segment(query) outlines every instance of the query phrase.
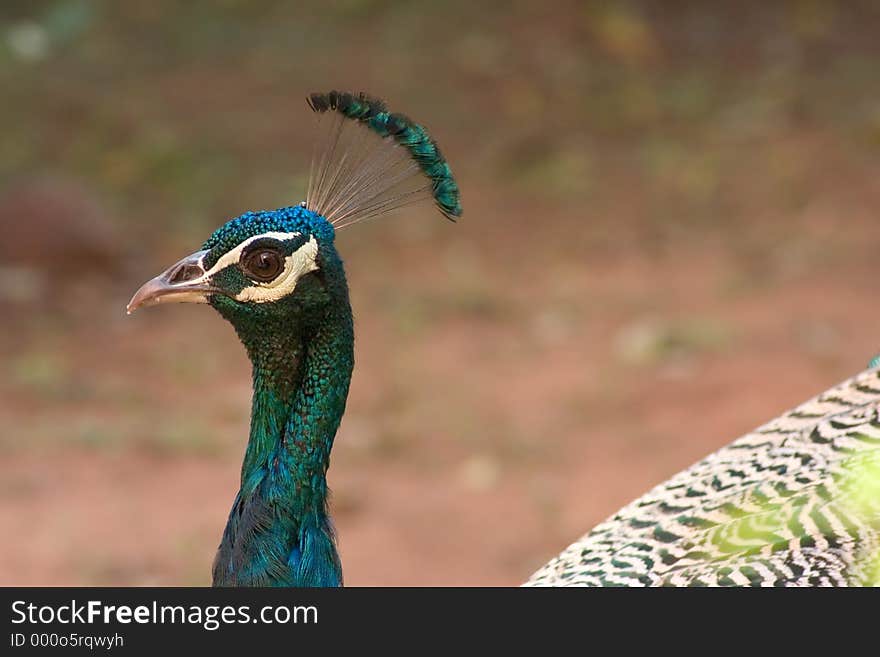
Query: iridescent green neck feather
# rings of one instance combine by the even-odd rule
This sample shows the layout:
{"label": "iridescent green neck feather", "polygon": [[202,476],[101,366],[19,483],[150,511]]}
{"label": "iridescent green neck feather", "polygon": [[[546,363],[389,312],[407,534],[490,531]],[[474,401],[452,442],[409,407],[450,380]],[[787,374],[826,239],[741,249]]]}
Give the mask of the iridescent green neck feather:
{"label": "iridescent green neck feather", "polygon": [[[343,579],[327,508],[327,473],[331,448],[344,411],[353,365],[353,326],[343,265],[325,234],[321,252],[321,269],[298,280],[296,299],[251,307],[244,315],[240,306],[220,298],[212,303],[234,326],[253,364],[253,395],[250,433],[241,472],[241,482],[214,565],[214,585],[339,586]],[[309,215],[303,208],[288,208],[286,213]],[[313,224],[324,220],[310,216]]]}

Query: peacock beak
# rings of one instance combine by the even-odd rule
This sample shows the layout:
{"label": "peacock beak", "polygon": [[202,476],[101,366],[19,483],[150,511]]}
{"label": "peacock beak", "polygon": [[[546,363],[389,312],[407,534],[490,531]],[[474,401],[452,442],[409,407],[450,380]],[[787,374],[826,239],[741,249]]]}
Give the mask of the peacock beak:
{"label": "peacock beak", "polygon": [[148,281],[138,289],[126,307],[126,313],[130,314],[139,308],[164,303],[180,302],[199,303],[207,303],[207,296],[217,291],[211,283],[203,264],[203,259],[207,251],[202,250],[192,254],[179,261],[160,275]]}

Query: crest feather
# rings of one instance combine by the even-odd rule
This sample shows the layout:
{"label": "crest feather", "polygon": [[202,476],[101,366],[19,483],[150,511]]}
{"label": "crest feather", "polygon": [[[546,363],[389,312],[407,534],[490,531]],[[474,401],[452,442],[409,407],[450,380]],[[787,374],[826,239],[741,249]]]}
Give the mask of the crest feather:
{"label": "crest feather", "polygon": [[401,114],[389,112],[382,101],[361,93],[331,91],[327,93],[312,93],[307,100],[310,107],[318,116],[325,133],[313,156],[306,206],[324,217],[338,229],[420,200],[432,198],[443,215],[453,221],[462,214],[459,189],[449,166],[435,142],[423,127]]}

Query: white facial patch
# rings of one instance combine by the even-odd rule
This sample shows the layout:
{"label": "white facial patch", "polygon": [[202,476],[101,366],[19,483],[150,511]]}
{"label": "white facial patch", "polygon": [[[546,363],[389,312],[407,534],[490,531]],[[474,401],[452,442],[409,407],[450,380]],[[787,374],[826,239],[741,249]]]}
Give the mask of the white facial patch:
{"label": "white facial patch", "polygon": [[[318,244],[313,235],[310,239],[290,255],[285,257],[285,265],[283,271],[273,280],[265,282],[252,281],[251,285],[241,290],[234,298],[239,301],[246,301],[260,303],[276,301],[293,292],[298,281],[304,275],[318,269],[316,262]],[[200,277],[199,281],[209,279],[215,274],[229,266],[238,264],[244,250],[254,241],[266,238],[274,239],[282,242],[299,237],[303,234],[299,232],[286,233],[278,232],[269,232],[252,236],[221,256],[215,264]]]}
{"label": "white facial patch", "polygon": [[[265,282],[254,282],[252,286],[244,288],[235,298],[240,301],[248,301],[258,303],[272,302],[280,299],[293,292],[298,281],[303,275],[318,269],[316,262],[318,250],[318,244],[313,235],[309,240],[291,254],[285,258],[284,270],[273,280]],[[299,236],[299,233],[288,234],[283,238],[277,237],[278,233],[268,233],[257,237],[276,237],[276,239],[288,239]]]}

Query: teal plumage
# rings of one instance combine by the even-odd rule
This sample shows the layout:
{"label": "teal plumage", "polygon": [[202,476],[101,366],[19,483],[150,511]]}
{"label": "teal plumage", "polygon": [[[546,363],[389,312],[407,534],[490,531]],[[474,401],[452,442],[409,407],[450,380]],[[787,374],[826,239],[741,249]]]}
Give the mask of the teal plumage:
{"label": "teal plumage", "polygon": [[[364,94],[312,94],[309,102],[316,111],[337,110],[347,120],[380,137],[379,149],[398,143],[411,160],[395,173],[389,166],[388,152],[373,158],[369,152],[336,163],[328,154],[312,173],[311,195],[319,201],[270,211],[246,212],[218,228],[199,249],[141,287],[129,303],[129,312],[142,306],[171,301],[207,302],[232,324],[252,363],[253,393],[249,438],[242,464],[240,483],[214,563],[213,584],[220,586],[341,586],[343,578],[327,504],[328,492],[326,478],[332,446],[345,408],[354,361],[354,329],[344,266],[334,244],[338,228],[399,206],[410,199],[411,193],[395,195],[392,183],[410,180],[413,174],[428,180],[437,205],[449,217],[461,215],[458,188],[438,148],[422,127],[397,114],[387,113],[383,104]],[[321,209],[343,208],[335,222]],[[338,131],[331,146],[334,152],[341,148]]]}
{"label": "teal plumage", "polygon": [[326,220],[299,205],[270,212],[247,213],[218,230],[204,245],[211,252],[226,253],[226,246],[269,231],[320,235],[319,256],[322,262],[322,281],[306,276],[297,283],[297,294],[276,303],[245,305],[220,294],[210,302],[234,326],[253,364],[253,397],[250,435],[241,473],[241,487],[232,509],[214,565],[213,580],[215,585],[341,586],[342,574],[328,512],[326,475],[333,441],[345,407],[353,364],[353,326],[343,265],[333,243],[333,229]]}

